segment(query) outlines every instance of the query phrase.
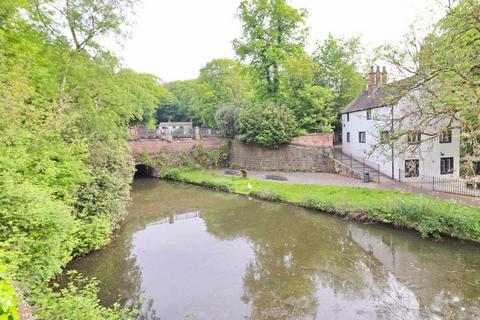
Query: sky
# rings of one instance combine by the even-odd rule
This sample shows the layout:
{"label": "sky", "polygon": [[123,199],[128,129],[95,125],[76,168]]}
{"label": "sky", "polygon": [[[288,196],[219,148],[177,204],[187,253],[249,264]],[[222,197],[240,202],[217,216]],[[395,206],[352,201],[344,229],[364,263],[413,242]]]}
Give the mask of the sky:
{"label": "sky", "polygon": [[[121,58],[125,66],[140,72],[152,73],[164,81],[184,80],[196,78],[201,67],[214,58],[233,58],[232,40],[240,36],[241,32],[240,21],[235,16],[240,0],[141,0],[136,10],[135,23],[129,27],[130,37],[123,43],[123,47],[114,49]],[[290,4],[297,8],[307,8],[308,18],[306,23],[310,30],[309,43],[306,50],[311,50],[316,42],[324,40],[329,32],[338,37],[360,36],[367,54],[374,48],[386,42],[399,42],[412,23],[416,21],[420,23],[434,19],[430,10],[439,1],[435,0],[289,0]]]}

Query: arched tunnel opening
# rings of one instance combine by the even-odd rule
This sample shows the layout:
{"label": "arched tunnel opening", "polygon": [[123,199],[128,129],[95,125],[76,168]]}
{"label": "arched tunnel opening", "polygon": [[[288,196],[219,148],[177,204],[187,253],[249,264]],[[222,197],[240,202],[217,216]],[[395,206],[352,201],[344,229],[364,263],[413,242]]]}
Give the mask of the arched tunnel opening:
{"label": "arched tunnel opening", "polygon": [[151,166],[143,164],[137,164],[135,167],[136,170],[134,175],[134,179],[156,177],[156,170]]}

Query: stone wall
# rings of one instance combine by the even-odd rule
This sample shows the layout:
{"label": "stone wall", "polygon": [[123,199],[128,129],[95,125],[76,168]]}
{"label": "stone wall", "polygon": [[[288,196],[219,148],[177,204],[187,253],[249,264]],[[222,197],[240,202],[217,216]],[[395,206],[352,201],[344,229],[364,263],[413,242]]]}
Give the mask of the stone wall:
{"label": "stone wall", "polygon": [[134,157],[145,153],[151,156],[154,156],[162,153],[179,154],[185,151],[192,150],[198,143],[207,149],[217,149],[224,145],[228,144],[228,140],[220,138],[205,138],[200,140],[196,140],[189,138],[181,138],[177,139],[173,139],[172,142],[161,139],[144,139],[129,141],[130,148]]}
{"label": "stone wall", "polygon": [[[231,142],[231,158],[230,160],[232,167],[256,170],[302,171],[315,172],[335,172],[332,156],[333,139],[322,138],[317,140],[320,145],[306,144],[291,144],[282,146],[278,149],[267,149],[260,146],[250,145],[246,145],[236,140]],[[308,142],[312,143],[314,139],[306,138],[301,137],[295,141]]]}
{"label": "stone wall", "polygon": [[333,147],[333,135],[331,134],[310,134],[308,135],[296,137],[292,140],[291,144],[310,145],[316,146]]}

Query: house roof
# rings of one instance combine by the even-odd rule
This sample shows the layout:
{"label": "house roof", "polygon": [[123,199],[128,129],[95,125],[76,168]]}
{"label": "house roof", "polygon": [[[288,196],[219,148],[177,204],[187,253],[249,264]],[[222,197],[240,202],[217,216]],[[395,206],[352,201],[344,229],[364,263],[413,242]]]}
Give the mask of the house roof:
{"label": "house roof", "polygon": [[370,97],[368,94],[368,90],[363,91],[342,110],[342,113],[347,113],[359,111],[368,109],[381,107],[395,103],[408,92],[412,88],[413,78],[407,78],[402,80],[396,81],[390,84],[382,85],[374,90]]}

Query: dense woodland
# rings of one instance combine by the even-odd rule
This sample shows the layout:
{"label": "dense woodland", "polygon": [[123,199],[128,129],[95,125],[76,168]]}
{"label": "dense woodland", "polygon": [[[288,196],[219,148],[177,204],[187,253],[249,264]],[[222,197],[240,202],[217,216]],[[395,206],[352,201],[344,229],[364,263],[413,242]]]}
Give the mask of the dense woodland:
{"label": "dense woodland", "polygon": [[[361,72],[361,45],[359,39],[338,39],[332,36],[317,43],[314,52],[307,52],[304,46],[309,32],[305,23],[306,11],[293,8],[284,0],[243,0],[237,13],[243,27],[243,34],[232,42],[238,59],[213,59],[202,68],[197,79],[164,83],[154,75],[142,74],[123,68],[117,57],[102,46],[102,38],[123,38],[124,22],[131,18],[136,0],[10,0],[0,2],[0,201],[0,318],[15,319],[15,298],[30,303],[37,319],[124,319],[137,316],[134,309],[100,307],[96,293],[96,283],[76,275],[69,276],[70,282],[62,291],[57,288],[55,278],[71,259],[106,245],[122,220],[128,201],[134,166],[127,144],[127,128],[132,125],[154,126],[159,121],[192,119],[197,125],[221,128],[227,136],[274,148],[300,134],[310,132],[331,132],[338,124],[340,110],[365,87]],[[433,108],[432,115],[447,114],[461,122],[465,130],[465,153],[473,159],[479,156],[479,104],[480,10],[477,0],[464,0],[458,2],[425,40],[429,46],[411,57],[418,65],[413,71],[422,81],[436,79],[444,95],[432,97],[432,104],[445,109]],[[406,54],[397,48],[385,47],[383,55],[399,68],[411,66]]]}

